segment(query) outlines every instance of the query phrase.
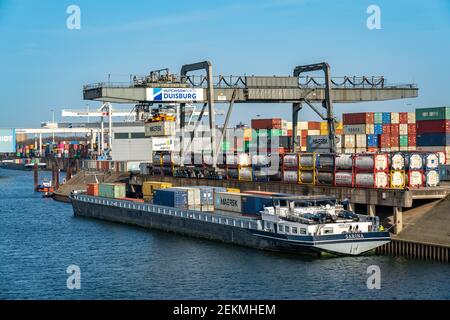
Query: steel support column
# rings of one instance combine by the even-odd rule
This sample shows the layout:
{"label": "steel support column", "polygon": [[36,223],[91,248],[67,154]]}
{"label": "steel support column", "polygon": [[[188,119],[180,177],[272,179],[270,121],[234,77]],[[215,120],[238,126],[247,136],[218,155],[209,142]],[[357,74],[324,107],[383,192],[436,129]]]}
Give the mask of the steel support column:
{"label": "steel support column", "polygon": [[302,104],[300,103],[293,103],[292,106],[292,139],[290,143],[291,145],[291,150],[295,153],[300,145],[300,144],[298,140],[300,138],[297,136],[298,118],[298,114],[302,108]]}
{"label": "steel support column", "polygon": [[331,85],[330,67],[328,63],[325,62],[321,63],[309,65],[298,66],[294,68],[293,75],[295,77],[299,77],[302,73],[316,71],[323,71],[325,75],[325,96],[322,102],[322,106],[327,109],[327,119],[329,133],[330,147],[330,152],[335,154],[335,131],[333,111],[333,105],[331,95],[332,86]]}
{"label": "steel support column", "polygon": [[[207,74],[208,101],[209,121],[210,130],[211,136],[211,144],[213,163],[213,167],[216,167],[216,161],[217,155],[215,141],[215,121],[214,98],[214,91],[212,69],[212,64],[208,61],[198,63],[183,65],[180,72],[182,82],[186,82],[186,76],[188,72],[192,71],[201,70],[205,70]],[[184,122],[185,104],[181,104],[181,117],[180,126],[181,132],[180,149],[180,153],[182,164],[183,166],[184,157],[183,140],[184,128],[185,124]]]}

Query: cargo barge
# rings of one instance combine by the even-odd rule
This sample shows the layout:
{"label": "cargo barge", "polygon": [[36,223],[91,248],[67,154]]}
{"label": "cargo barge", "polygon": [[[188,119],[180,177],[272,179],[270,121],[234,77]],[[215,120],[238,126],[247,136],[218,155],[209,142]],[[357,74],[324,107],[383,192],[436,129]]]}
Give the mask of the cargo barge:
{"label": "cargo barge", "polygon": [[320,256],[325,253],[336,255],[360,255],[390,242],[390,234],[381,228],[377,217],[358,215],[345,209],[337,203],[335,198],[326,196],[284,196],[273,197],[270,205],[266,204],[258,216],[246,216],[237,212],[217,210],[220,205],[235,205],[232,194],[228,200],[224,197],[214,197],[214,201],[219,201],[213,212],[184,209],[144,202],[139,202],[128,199],[117,199],[88,195],[84,193],[73,192],[70,197],[75,216],[93,218],[171,232],[264,250],[298,254],[310,254]]}

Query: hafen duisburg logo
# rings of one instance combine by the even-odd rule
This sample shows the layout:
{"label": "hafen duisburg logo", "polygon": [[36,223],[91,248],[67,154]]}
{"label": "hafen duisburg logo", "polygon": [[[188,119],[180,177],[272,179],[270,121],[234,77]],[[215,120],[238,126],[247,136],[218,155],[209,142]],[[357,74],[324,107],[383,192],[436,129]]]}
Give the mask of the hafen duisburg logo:
{"label": "hafen duisburg logo", "polygon": [[162,88],[154,88],[153,91],[153,100],[158,101],[162,101]]}

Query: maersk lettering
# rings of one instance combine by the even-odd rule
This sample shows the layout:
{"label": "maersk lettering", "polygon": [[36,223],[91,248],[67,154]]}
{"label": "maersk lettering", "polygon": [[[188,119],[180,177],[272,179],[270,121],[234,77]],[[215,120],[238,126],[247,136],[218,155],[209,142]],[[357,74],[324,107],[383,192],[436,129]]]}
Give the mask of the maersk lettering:
{"label": "maersk lettering", "polygon": [[221,205],[234,207],[238,207],[238,203],[237,200],[226,198],[221,198],[220,201]]}

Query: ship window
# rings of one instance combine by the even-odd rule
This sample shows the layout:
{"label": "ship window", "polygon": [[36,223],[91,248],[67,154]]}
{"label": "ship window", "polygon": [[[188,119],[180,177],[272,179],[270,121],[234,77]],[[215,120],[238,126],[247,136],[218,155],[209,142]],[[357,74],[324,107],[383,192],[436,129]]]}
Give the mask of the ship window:
{"label": "ship window", "polygon": [[296,227],[292,227],[292,233],[297,234],[298,232],[298,228]]}
{"label": "ship window", "polygon": [[333,232],[333,228],[324,228],[324,234],[332,234]]}
{"label": "ship window", "polygon": [[278,229],[281,233],[283,230],[283,226],[281,225],[279,225]]}
{"label": "ship window", "polygon": [[288,233],[290,232],[290,230],[289,226],[285,226],[285,232]]}
{"label": "ship window", "polygon": [[143,132],[134,132],[132,133],[131,134],[131,139],[141,139],[146,138],[145,133]]}
{"label": "ship window", "polygon": [[306,234],[306,228],[300,228],[300,234]]}
{"label": "ship window", "polygon": [[129,133],[115,133],[114,136],[115,139],[129,139]]}

